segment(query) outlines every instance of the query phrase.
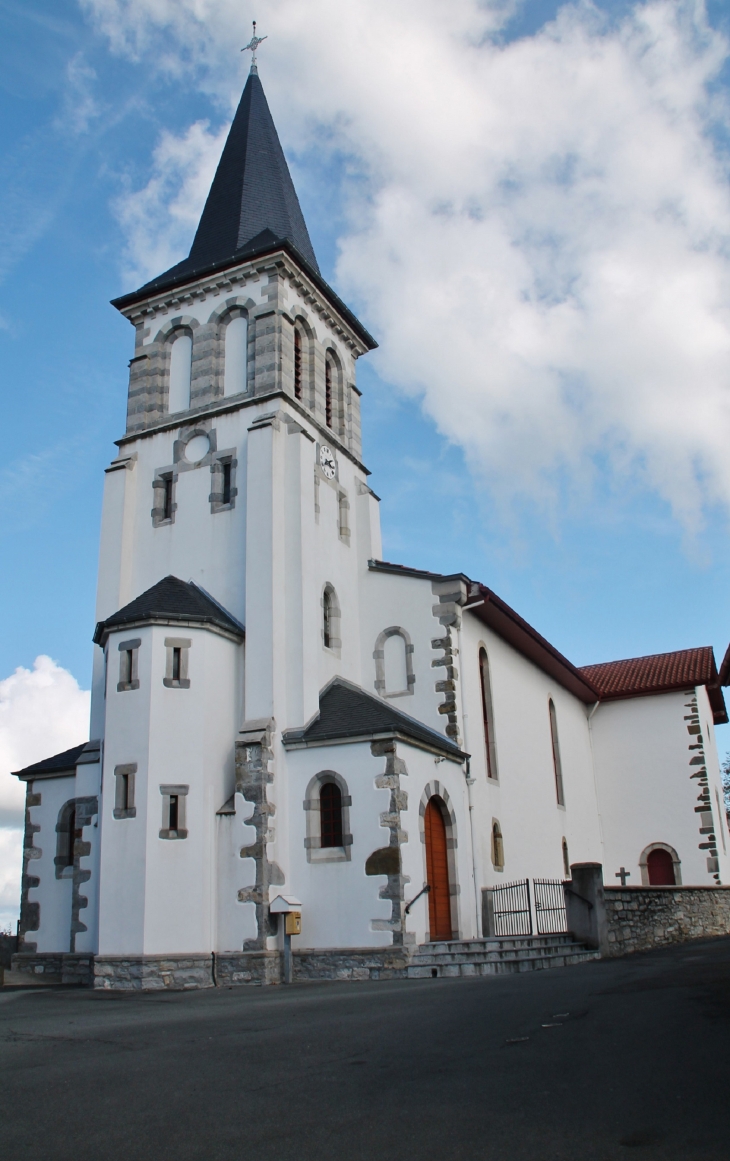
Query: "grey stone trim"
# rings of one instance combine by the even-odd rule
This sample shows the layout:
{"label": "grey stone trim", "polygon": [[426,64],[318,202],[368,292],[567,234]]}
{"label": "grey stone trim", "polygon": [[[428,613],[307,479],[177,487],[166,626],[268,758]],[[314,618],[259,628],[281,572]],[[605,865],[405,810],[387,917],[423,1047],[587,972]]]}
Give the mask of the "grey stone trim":
{"label": "grey stone trim", "polygon": [[[638,865],[640,869],[642,885],[648,887],[650,886],[648,866],[648,857],[652,851],[660,849],[665,851],[671,855],[675,879],[675,885],[679,886],[682,885],[681,869],[681,863],[677,851],[671,846],[662,842],[654,842],[645,847],[640,856]],[[709,828],[714,829],[710,820]],[[703,829],[701,829],[699,834],[703,834]]]}
{"label": "grey stone trim", "polygon": [[351,539],[351,531],[349,525],[349,512],[350,506],[346,490],[339,488],[338,493],[338,533],[339,539],[349,547]]}
{"label": "grey stone trim", "polygon": [[719,871],[719,855],[713,815],[713,810],[698,706],[696,689],[688,691],[685,696],[690,700],[684,703],[689,712],[684,718],[689,736],[688,749],[691,755],[689,762],[691,780],[696,780],[699,792],[695,811],[698,815],[700,840],[699,849],[706,853],[706,862],[707,870],[717,885],[721,883]]}
{"label": "grey stone trim", "polygon": [[209,954],[192,955],[141,955],[135,956],[107,955],[94,957],[94,988],[101,990],[134,991],[182,991],[213,987],[213,956]]}
{"label": "grey stone trim", "polygon": [[[162,826],[159,832],[159,838],[167,840],[181,840],[188,838],[188,830],[186,826],[186,798],[189,792],[189,785],[181,784],[161,784],[159,788],[162,798]],[[177,828],[170,828],[170,811],[171,805],[170,800],[173,795],[178,798],[177,814]]]}
{"label": "grey stone trim", "polygon": [[38,931],[40,926],[40,902],[30,902],[28,897],[30,889],[37,888],[40,884],[39,877],[31,873],[31,864],[42,857],[42,848],[34,846],[34,837],[41,829],[40,825],[32,822],[30,813],[31,809],[42,804],[42,794],[35,791],[34,781],[29,780],[26,785],[25,815],[23,857],[23,867],[21,883],[20,921],[18,931],[18,952],[36,953],[36,942],[26,940],[27,933]]}
{"label": "grey stone trim", "polygon": [[[178,472],[173,465],[156,470],[152,481],[153,495],[153,505],[151,512],[153,527],[167,526],[174,524],[177,505],[175,498]],[[165,517],[165,486],[166,480],[172,480],[172,494],[171,513],[170,517]]]}
{"label": "grey stone trim", "polygon": [[[209,496],[209,500],[213,514],[223,511],[229,511],[235,508],[236,499],[238,492],[236,485],[236,476],[238,464],[236,448],[218,452],[210,462],[211,482],[211,492]],[[224,502],[224,467],[225,463],[230,464],[230,498],[229,502]]]}
{"label": "grey stone trim", "polygon": [[118,820],[136,818],[135,795],[135,788],[137,768],[137,763],[129,763],[115,766],[114,770],[115,782],[115,806],[113,810],[113,817]]}
{"label": "grey stone trim", "polygon": [[[179,434],[173,445],[173,456],[174,470],[178,473],[195,470],[211,464],[217,451],[217,431],[211,426],[212,420],[203,418],[200,422],[181,427]],[[186,450],[189,443],[198,436],[203,436],[207,438],[209,445],[208,450],[204,456],[198,460],[191,462],[186,459]]]}
{"label": "grey stone trim", "polygon": [[[166,670],[163,684],[166,688],[183,689],[190,689],[189,668],[189,654],[192,642],[189,638],[171,638],[165,638],[166,656]],[[180,678],[173,678],[174,664],[174,649],[180,649]]]}
{"label": "grey stone trim", "polygon": [[[138,652],[141,645],[141,639],[136,638],[119,642],[118,651],[120,655],[120,667],[119,680],[117,684],[117,691],[122,692],[139,689],[138,664]],[[131,652],[131,664],[127,679],[125,676],[126,670],[126,661],[123,655]]]}
{"label": "grey stone trim", "polygon": [[275,724],[272,720],[263,722],[246,722],[236,745],[236,789],[254,808],[247,825],[254,827],[255,838],[253,843],[240,849],[241,858],[253,858],[255,865],[255,884],[251,887],[242,888],[238,893],[239,902],[254,902],[258,934],[253,938],[245,941],[243,951],[266,951],[266,938],[276,934],[277,929],[269,914],[269,891],[271,886],[283,885],[284,877],[279,867],[268,858],[268,843],[274,841],[274,829],[270,823],[277,807],[268,800],[268,787],[275,780],[271,765],[273,759],[272,738]]}
{"label": "grey stone trim", "polygon": [[439,601],[432,608],[433,615],[445,629],[445,636],[432,640],[432,648],[442,650],[443,656],[432,661],[432,667],[446,669],[445,678],[435,683],[435,691],[443,696],[437,711],[447,718],[445,732],[450,739],[460,746],[461,745],[456,692],[459,674],[453,660],[457,652],[453,632],[461,627],[462,606],[467,602],[467,587],[464,580],[456,577],[443,580],[432,580],[432,591]]}
{"label": "grey stone trim", "polygon": [[393,741],[379,741],[370,743],[372,756],[385,758],[385,772],[375,777],[375,787],[390,790],[389,808],[380,815],[380,825],[390,832],[388,846],[397,850],[397,870],[389,870],[386,883],[379,891],[379,898],[391,900],[391,916],[390,920],[376,919],[371,920],[371,929],[390,931],[393,947],[403,948],[405,943],[405,885],[410,882],[410,877],[403,874],[400,846],[408,841],[408,835],[401,827],[401,812],[407,810],[408,800],[407,792],[401,787],[401,777],[408,774],[406,764],[397,754],[397,743]]}
{"label": "grey stone trim", "polygon": [[[72,889],[72,901],[69,952],[76,952],[75,942],[77,934],[88,931],[80,917],[80,913],[88,906],[88,898],[81,893],[81,888],[91,877],[91,869],[81,869],[80,859],[91,855],[91,842],[83,840],[83,829],[91,825],[93,819],[98,813],[98,796],[85,796],[73,798],[67,801],[60,810],[56,826],[57,838],[57,853],[54,858],[55,874],[57,879],[72,877],[73,882]],[[68,866],[66,852],[68,846],[69,824],[73,811],[75,819],[75,835],[73,843],[73,861],[71,867]],[[20,950],[30,950],[24,947]]]}
{"label": "grey stone trim", "polygon": [[[326,769],[317,773],[309,782],[303,804],[306,822],[306,836],[303,841],[309,863],[318,863],[350,861],[353,837],[350,831],[350,808],[353,802],[345,780],[337,771]],[[327,783],[334,783],[340,788],[342,807],[343,842],[341,847],[321,847],[321,824],[320,801],[321,788]]]}
{"label": "grey stone trim", "polygon": [[[400,697],[413,694],[416,679],[413,664],[414,647],[407,631],[400,626],[390,626],[381,632],[376,641],[373,656],[375,662],[376,676],[374,686],[377,693],[384,698]],[[402,638],[404,643],[407,683],[406,689],[388,691],[386,687],[385,658],[385,641],[391,636],[398,636]]]}

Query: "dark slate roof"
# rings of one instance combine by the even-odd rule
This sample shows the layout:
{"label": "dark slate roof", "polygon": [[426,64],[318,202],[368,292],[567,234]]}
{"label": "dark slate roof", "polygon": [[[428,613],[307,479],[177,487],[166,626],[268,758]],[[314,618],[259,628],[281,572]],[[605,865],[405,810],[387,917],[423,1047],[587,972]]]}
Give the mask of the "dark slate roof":
{"label": "dark slate roof", "polygon": [[445,736],[393,707],[388,703],[338,676],[321,691],[318,716],[304,729],[287,731],[283,737],[285,744],[303,743],[309,744],[340,739],[399,735],[462,760],[468,757]]}
{"label": "dark slate roof", "polygon": [[77,746],[24,768],[18,771],[13,772],[14,776],[27,780],[35,776],[53,776],[75,770],[76,764],[78,759],[88,744],[85,742]]}
{"label": "dark slate roof", "polygon": [[209,595],[192,582],[184,582],[175,576],[169,575],[104,621],[98,623],[94,635],[94,641],[100,645],[109,632],[130,625],[159,621],[163,623],[181,623],[192,622],[212,625],[240,637],[246,635],[243,626]]}
{"label": "dark slate roof", "polygon": [[248,78],[211,187],[188,258],[141,288],[148,293],[167,281],[233,258],[242,259],[277,242],[288,241],[309,266],[319,273],[317,262],[295,189],[259,77],[253,71]]}

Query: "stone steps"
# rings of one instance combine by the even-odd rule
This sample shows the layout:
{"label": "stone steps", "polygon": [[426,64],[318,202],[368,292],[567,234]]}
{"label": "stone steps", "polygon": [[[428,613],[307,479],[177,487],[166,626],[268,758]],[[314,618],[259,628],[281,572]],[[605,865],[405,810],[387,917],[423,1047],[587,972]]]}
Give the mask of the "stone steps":
{"label": "stone steps", "polygon": [[408,978],[422,978],[491,975],[543,970],[575,964],[598,958],[598,953],[573,939],[568,933],[546,936],[512,937],[471,940],[440,941],[421,945],[413,954],[407,969]]}

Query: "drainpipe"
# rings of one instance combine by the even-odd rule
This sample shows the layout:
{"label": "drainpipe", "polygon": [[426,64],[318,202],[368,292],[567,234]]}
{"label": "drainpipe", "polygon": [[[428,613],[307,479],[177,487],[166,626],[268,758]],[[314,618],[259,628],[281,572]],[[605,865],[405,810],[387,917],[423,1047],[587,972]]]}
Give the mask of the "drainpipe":
{"label": "drainpipe", "polygon": [[[466,782],[469,819],[469,830],[470,836],[474,902],[477,938],[481,937],[481,931],[480,912],[477,889],[477,875],[473,815],[474,808],[471,788],[475,782],[470,775],[470,762],[467,758],[464,767],[464,773]],[[459,664],[461,671],[458,682],[461,713],[463,728],[463,746],[465,751],[469,752],[468,739],[468,716],[464,707],[463,680],[461,623],[460,615],[457,626],[457,633]]]}

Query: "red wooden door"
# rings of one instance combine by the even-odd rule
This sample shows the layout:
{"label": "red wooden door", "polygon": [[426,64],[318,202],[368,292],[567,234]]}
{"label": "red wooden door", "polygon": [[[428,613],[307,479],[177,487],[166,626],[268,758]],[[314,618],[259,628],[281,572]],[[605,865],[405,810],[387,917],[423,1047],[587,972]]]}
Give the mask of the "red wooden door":
{"label": "red wooden door", "polygon": [[426,857],[427,867],[427,881],[431,888],[428,898],[429,905],[430,940],[452,939],[451,908],[446,831],[440,798],[433,797],[429,800],[425,814]]}
{"label": "red wooden door", "polygon": [[675,885],[676,881],[672,856],[669,852],[661,848],[657,848],[649,853],[647,860],[647,868],[650,885]]}

